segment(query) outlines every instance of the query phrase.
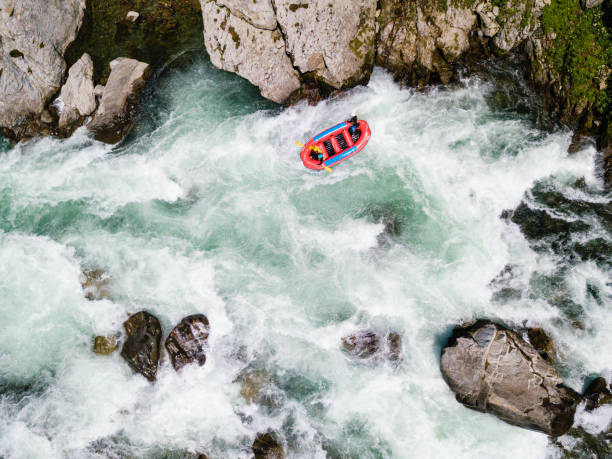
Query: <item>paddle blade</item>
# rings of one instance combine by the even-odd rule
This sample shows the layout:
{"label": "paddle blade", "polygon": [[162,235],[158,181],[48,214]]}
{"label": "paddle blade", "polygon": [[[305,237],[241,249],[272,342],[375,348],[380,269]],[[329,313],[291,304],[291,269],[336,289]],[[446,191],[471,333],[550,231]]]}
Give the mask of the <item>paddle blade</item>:
{"label": "paddle blade", "polygon": [[333,172],[332,171],[332,169],[326,166],[323,166],[325,170],[329,173]]}
{"label": "paddle blade", "polygon": [[297,145],[301,147],[304,147],[304,145],[298,142],[296,142]]}

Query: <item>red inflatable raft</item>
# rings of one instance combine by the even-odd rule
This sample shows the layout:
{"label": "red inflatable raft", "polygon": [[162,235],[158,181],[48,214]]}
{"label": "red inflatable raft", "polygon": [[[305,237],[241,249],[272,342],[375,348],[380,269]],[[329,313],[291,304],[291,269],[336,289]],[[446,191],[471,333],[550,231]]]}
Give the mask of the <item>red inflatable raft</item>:
{"label": "red inflatable raft", "polygon": [[[354,155],[363,149],[367,143],[371,135],[371,131],[367,122],[363,120],[359,120],[359,125],[357,130],[352,134],[348,131],[352,124],[345,121],[326,130],[318,134],[307,142],[301,152],[300,156],[305,166],[311,169],[320,170],[338,163]],[[317,147],[323,156],[323,162],[318,158],[318,154],[310,147]]]}

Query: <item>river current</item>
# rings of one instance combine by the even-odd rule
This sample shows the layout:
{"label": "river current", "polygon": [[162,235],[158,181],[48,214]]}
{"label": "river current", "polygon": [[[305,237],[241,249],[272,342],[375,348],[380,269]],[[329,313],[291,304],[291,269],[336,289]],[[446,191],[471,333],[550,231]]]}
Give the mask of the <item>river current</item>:
{"label": "river current", "polygon": [[[501,88],[484,77],[469,77],[456,86],[420,92],[400,87],[386,71],[376,68],[369,84],[317,104],[281,108],[264,100],[244,79],[213,69],[206,57],[194,56],[158,74],[145,99],[136,126],[128,138],[116,148],[94,141],[83,128],[67,140],[48,138],[3,146],[0,155],[0,457],[13,458],[187,457],[198,452],[216,457],[248,457],[255,434],[271,429],[280,433],[289,457],[385,458],[560,457],[562,450],[543,434],[518,428],[460,405],[439,374],[440,351],[453,325],[475,318],[490,318],[516,327],[543,326],[555,339],[558,367],[568,385],[579,391],[595,374],[611,379],[612,310],[610,196],[596,172],[597,151],[589,144],[571,155],[567,153],[572,133],[566,130],[542,131],[527,112],[499,102]],[[154,385],[132,372],[117,353],[103,357],[92,352],[92,336],[119,332],[128,314],[147,309],[161,320],[165,336],[186,314],[205,313],[212,325],[206,365],[186,367],[176,373],[165,355]],[[326,173],[305,170],[296,145],[354,112],[371,123],[372,139],[362,152]],[[401,360],[353,359],[342,350],[342,336],[365,329],[402,335]],[[566,234],[526,235],[507,213],[522,204],[567,222],[583,221],[588,228]],[[89,301],[81,288],[83,270],[98,268],[109,274],[112,300]],[[257,370],[268,377],[264,404],[249,404],[241,394],[240,375]],[[612,412],[604,407],[590,414],[579,409],[575,423],[595,435],[609,428]],[[572,250],[596,240],[599,257]],[[570,451],[576,441],[568,437],[559,441]]]}

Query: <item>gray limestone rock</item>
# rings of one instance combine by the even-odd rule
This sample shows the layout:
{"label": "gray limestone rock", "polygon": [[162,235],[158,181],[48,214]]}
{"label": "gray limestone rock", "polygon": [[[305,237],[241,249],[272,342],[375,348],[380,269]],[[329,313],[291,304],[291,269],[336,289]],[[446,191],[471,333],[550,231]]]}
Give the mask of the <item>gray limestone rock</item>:
{"label": "gray limestone rock", "polygon": [[272,4],[270,0],[218,0],[217,3],[220,6],[225,6],[236,16],[246,21],[257,28],[271,30],[277,29],[277,22],[275,12]]}
{"label": "gray limestone rock", "polygon": [[201,0],[204,20],[204,31],[205,45],[212,62],[216,67],[234,72],[248,80],[259,88],[263,96],[277,103],[283,103],[296,91],[300,88],[300,81],[298,75],[285,51],[285,43],[279,29],[271,30],[257,28],[248,22],[231,13],[230,9],[220,6],[214,1]]}
{"label": "gray limestone rock", "polygon": [[478,321],[472,324],[456,328],[442,352],[441,361],[441,370],[443,377],[449,386],[456,394],[457,400],[470,408],[495,415],[506,422],[522,427],[544,432],[552,436],[562,435],[572,426],[576,405],[582,399],[576,392],[562,385],[562,379],[552,365],[543,359],[533,347],[514,332],[494,323],[483,321]]}
{"label": "gray limestone rock", "polygon": [[286,51],[291,56],[294,66],[303,74],[312,72],[330,86],[337,88],[352,86],[369,77],[373,63],[374,55],[376,0],[315,0],[307,2],[297,2],[293,0],[275,0],[276,15],[286,41]]}
{"label": "gray limestone rock", "polygon": [[66,69],[64,54],[69,45],[73,42],[82,23],[86,4],[86,0],[0,0],[0,127],[6,133],[15,138],[37,133],[37,123],[47,103],[59,89]]}
{"label": "gray limestone rock", "polygon": [[588,9],[596,7],[602,4],[603,4],[604,0],[582,0],[581,2],[583,9]]}
{"label": "gray limestone rock", "polygon": [[96,108],[96,102],[94,94],[93,75],[93,63],[89,55],[86,53],[69,69],[68,78],[61,91],[60,98],[63,103],[63,107],[59,119],[59,126],[60,130],[70,129],[84,117],[90,115]]}
{"label": "gray limestone rock", "polygon": [[540,26],[539,19],[542,13],[542,9],[549,4],[551,0],[530,0],[523,2],[512,3],[511,0],[506,0],[507,4],[506,13],[503,18],[503,25],[498,33],[493,39],[494,45],[500,50],[504,52],[508,52],[513,49],[534,33]]}
{"label": "gray limestone rock", "polygon": [[111,72],[106,85],[104,88],[98,109],[92,122],[87,125],[88,129],[94,133],[96,139],[108,143],[117,143],[128,133],[132,125],[139,99],[139,95],[151,73],[151,69],[148,64],[133,59],[121,57],[110,62]]}

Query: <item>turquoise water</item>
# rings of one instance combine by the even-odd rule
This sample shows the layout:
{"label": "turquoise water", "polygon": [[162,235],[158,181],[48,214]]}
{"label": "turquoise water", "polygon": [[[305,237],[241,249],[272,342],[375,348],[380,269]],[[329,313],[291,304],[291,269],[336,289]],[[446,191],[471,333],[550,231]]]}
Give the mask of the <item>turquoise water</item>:
{"label": "turquoise water", "polygon": [[[376,68],[370,84],[314,106],[280,107],[263,100],[245,80],[214,69],[204,57],[193,56],[160,74],[146,96],[141,115],[128,139],[115,148],[93,141],[83,129],[67,140],[45,139],[24,142],[0,154],[0,386],[0,455],[12,457],[182,457],[202,451],[212,457],[248,457],[255,434],[271,428],[280,433],[289,457],[550,457],[559,453],[544,435],[508,425],[459,405],[439,374],[439,353],[452,325],[467,319],[486,317],[517,325],[540,324],[553,333],[566,382],[578,391],[589,374],[609,375],[612,290],[609,265],[575,259],[535,245],[501,214],[527,200],[534,206],[547,205],[532,196],[534,187],[602,203],[610,202],[595,171],[596,152],[590,147],[569,156],[570,131],[541,132],[526,115],[490,103],[496,86],[474,77],[455,87],[421,92],[400,88],[386,72]],[[117,353],[107,358],[91,353],[92,336],[120,331],[127,314],[146,309],[159,317],[166,334],[185,315],[204,312],[211,322],[210,352],[205,367],[187,367],[177,374],[164,357],[155,385],[132,373]],[[304,169],[295,141],[303,141],[354,111],[369,122],[374,136],[366,149],[328,174]],[[402,358],[398,364],[383,359],[353,360],[342,351],[341,337],[362,329],[402,334]],[[87,301],[80,285],[83,269],[102,268],[110,275],[112,300]],[[265,405],[249,404],[240,394],[240,374],[262,368],[270,378]],[[560,293],[540,289],[534,278],[561,275],[562,295],[581,306],[582,330],[550,299]],[[519,267],[511,283],[521,294],[504,302],[497,300],[491,280],[509,264]],[[606,428],[610,417],[600,411],[597,418],[581,413],[577,421],[596,431]],[[611,237],[603,222],[582,238]],[[588,295],[587,284],[598,290],[598,302]]]}

